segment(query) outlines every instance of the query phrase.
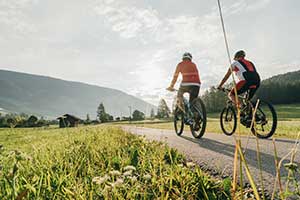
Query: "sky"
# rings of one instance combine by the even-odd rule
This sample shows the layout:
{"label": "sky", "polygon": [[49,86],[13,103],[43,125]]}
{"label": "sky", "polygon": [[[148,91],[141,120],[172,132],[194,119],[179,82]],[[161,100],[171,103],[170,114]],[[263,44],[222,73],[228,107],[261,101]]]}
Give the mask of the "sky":
{"label": "sky", "polygon": [[[217,0],[176,0],[37,0],[0,0],[0,69],[10,70],[42,75],[118,89],[136,96],[156,105],[160,98],[170,99],[175,95],[164,90],[169,85],[176,66],[180,62],[182,54],[187,51],[193,54],[193,61],[197,64],[202,82],[201,91],[205,91],[208,87],[218,85],[229,65],[217,5]],[[231,56],[239,49],[244,49],[247,54],[247,58],[254,62],[257,69],[264,79],[274,75],[300,69],[300,56],[299,52],[300,40],[300,23],[300,0],[221,0]]]}

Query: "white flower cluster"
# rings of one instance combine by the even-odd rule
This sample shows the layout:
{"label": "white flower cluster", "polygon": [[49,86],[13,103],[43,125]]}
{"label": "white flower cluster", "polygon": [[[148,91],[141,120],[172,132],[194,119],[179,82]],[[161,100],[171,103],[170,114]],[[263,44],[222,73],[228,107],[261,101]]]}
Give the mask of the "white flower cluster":
{"label": "white flower cluster", "polygon": [[[134,172],[136,171],[136,167],[129,165],[123,168],[123,173],[117,170],[108,171],[110,172],[102,177],[99,176],[92,179],[92,182],[98,185],[103,185],[104,183],[104,187],[103,192],[106,192],[112,188],[121,187],[124,185],[125,181],[126,180],[131,182],[132,183],[136,182],[138,179],[138,174],[137,176]],[[142,179],[145,181],[151,181],[152,176],[150,174],[146,174],[142,176]],[[115,180],[114,182],[110,182],[113,180]]]}

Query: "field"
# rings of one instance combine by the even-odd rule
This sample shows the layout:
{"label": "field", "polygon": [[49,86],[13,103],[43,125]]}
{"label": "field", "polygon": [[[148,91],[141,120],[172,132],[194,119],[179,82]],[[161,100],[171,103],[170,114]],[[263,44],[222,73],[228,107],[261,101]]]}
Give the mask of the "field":
{"label": "field", "polygon": [[143,138],[124,132],[117,127],[105,126],[91,126],[86,127],[61,129],[54,128],[42,129],[0,129],[0,199],[120,199],[222,199],[226,199],[230,189],[230,180],[226,179],[222,181],[215,180],[207,176],[196,166],[187,160],[175,150],[169,148],[161,143],[147,141]]}
{"label": "field", "polygon": [[[277,113],[278,119],[278,123],[276,131],[274,135],[275,139],[277,137],[296,138],[300,130],[300,104],[293,104],[291,105],[276,105],[275,108]],[[132,125],[143,127],[163,129],[168,129],[172,130],[174,129],[172,121],[153,121],[149,120],[147,121],[133,122]],[[208,119],[206,131],[208,133],[222,133],[219,120],[219,113],[208,113]],[[241,127],[241,133],[244,135],[251,134],[250,130],[242,126]],[[188,130],[189,127],[185,127],[185,130]]]}

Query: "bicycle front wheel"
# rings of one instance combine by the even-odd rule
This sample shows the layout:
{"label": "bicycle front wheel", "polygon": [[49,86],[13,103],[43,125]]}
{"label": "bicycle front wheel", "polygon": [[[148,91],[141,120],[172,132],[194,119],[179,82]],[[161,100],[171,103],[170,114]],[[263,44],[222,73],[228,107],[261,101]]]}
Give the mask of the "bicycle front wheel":
{"label": "bicycle front wheel", "polygon": [[194,99],[191,106],[194,117],[194,121],[192,125],[190,125],[190,129],[193,136],[198,139],[202,137],[204,135],[206,127],[207,119],[206,115],[206,111],[205,106],[203,102],[200,98],[195,98],[197,99]]}
{"label": "bicycle front wheel", "polygon": [[179,136],[181,135],[184,129],[184,113],[178,108],[176,108],[174,112],[174,126],[176,134]]}
{"label": "bicycle front wheel", "polygon": [[253,134],[259,138],[268,138],[272,136],[275,132],[277,127],[277,115],[275,110],[273,106],[269,103],[264,101],[260,101],[255,115],[255,124],[251,130]]}
{"label": "bicycle front wheel", "polygon": [[235,111],[233,108],[234,107],[225,107],[222,111],[220,117],[220,122],[221,128],[224,134],[229,136],[233,134],[235,132],[237,125],[237,119]]}

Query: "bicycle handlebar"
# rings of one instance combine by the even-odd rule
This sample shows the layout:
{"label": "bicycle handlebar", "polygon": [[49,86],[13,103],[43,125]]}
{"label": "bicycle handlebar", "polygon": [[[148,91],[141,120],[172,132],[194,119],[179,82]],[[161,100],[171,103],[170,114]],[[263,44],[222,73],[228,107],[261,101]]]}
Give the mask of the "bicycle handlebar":
{"label": "bicycle handlebar", "polygon": [[173,92],[178,92],[180,90],[173,88],[173,90],[168,90],[167,88],[168,91]]}
{"label": "bicycle handlebar", "polygon": [[225,88],[219,88],[221,89],[217,89],[223,92],[230,92],[232,90]]}

